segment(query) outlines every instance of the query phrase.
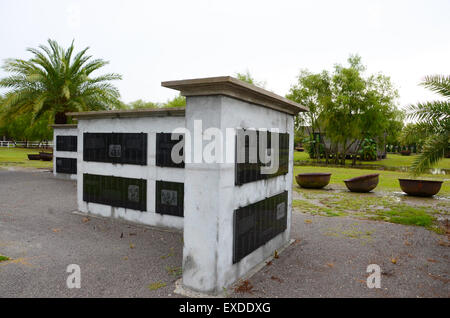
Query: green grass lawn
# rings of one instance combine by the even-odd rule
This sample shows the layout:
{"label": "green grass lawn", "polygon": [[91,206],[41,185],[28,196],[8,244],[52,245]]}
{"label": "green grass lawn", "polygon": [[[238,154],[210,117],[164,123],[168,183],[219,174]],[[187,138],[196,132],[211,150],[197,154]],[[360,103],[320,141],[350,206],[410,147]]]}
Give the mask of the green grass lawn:
{"label": "green grass lawn", "polygon": [[300,212],[331,217],[339,217],[343,216],[366,219],[409,225],[421,226],[440,234],[446,233],[446,226],[437,220],[441,217],[448,217],[450,211],[448,202],[429,198],[422,199],[409,197],[388,193],[383,195],[379,192],[369,193],[354,193],[346,191],[314,190],[308,189],[304,189],[294,186],[295,191],[301,196],[293,200],[293,207]]}
{"label": "green grass lawn", "polygon": [[[380,173],[378,187],[373,191],[401,191],[398,180],[400,178],[411,178],[408,172],[389,171],[382,171],[380,170],[376,171],[368,169],[340,168],[336,167],[299,166],[294,166],[294,176],[300,173],[306,173],[323,172],[332,173],[330,185],[340,188],[345,188],[344,180],[358,176],[367,174]],[[444,181],[450,179],[449,175],[437,175],[425,174],[420,176],[421,179],[438,180]],[[450,196],[450,182],[448,181],[443,183],[439,195],[444,196]],[[294,182],[296,184],[295,179]]]}
{"label": "green grass lawn", "polygon": [[[440,215],[447,217],[450,213],[450,184],[448,175],[421,175],[420,178],[444,181],[438,195],[433,198],[427,198],[411,197],[403,195],[397,179],[402,178],[409,178],[410,176],[407,172],[389,171],[376,171],[368,169],[340,168],[336,167],[294,166],[294,176],[300,173],[323,172],[332,173],[330,184],[323,189],[304,189],[299,187],[294,179],[294,189],[298,194],[293,201],[293,206],[301,212],[332,217],[347,216],[366,219],[385,221],[398,224],[421,226],[441,234],[445,233],[446,229],[437,220]],[[348,191],[343,180],[350,178],[371,173],[379,173],[379,185],[370,193],[355,193]]]}
{"label": "green grass lawn", "polygon": [[[416,155],[404,156],[397,154],[388,154],[386,159],[381,160],[377,161],[357,162],[358,166],[360,164],[369,166],[371,165],[389,167],[393,168],[400,167],[409,167],[412,163]],[[309,162],[314,162],[314,160],[310,158],[307,152],[299,152],[295,151],[294,154],[294,161]],[[446,169],[450,169],[450,158],[445,158],[436,164],[436,168]],[[346,164],[350,165],[352,160],[346,160]],[[321,161],[324,162],[324,160]]]}
{"label": "green grass lawn", "polygon": [[[38,154],[41,150],[37,149],[13,148],[5,148],[1,147],[0,150],[0,167],[13,167],[36,168],[49,168],[51,169],[53,165],[53,161],[31,160],[28,159],[27,154]],[[47,150],[42,150],[43,151],[49,151]]]}

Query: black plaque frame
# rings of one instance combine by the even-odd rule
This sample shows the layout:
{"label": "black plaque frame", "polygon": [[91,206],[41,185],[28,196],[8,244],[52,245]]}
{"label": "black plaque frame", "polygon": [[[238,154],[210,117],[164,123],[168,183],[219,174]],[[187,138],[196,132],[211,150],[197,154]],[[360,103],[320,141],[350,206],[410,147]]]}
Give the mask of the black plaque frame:
{"label": "black plaque frame", "polygon": [[[163,181],[156,181],[156,203],[155,212],[161,214],[171,215],[173,216],[184,217],[184,183],[173,182]],[[176,193],[176,204],[170,204],[166,202],[163,202],[163,191],[167,191],[169,192]]]}
{"label": "black plaque frame", "polygon": [[115,207],[120,207],[143,211],[147,211],[147,180],[143,179],[128,178],[89,174],[83,174],[83,201],[103,204]]}
{"label": "black plaque frame", "polygon": [[147,165],[147,133],[83,133],[83,160],[86,161],[102,162],[124,164]]}
{"label": "black plaque frame", "polygon": [[75,158],[69,158],[57,157],[55,158],[56,164],[56,172],[58,173],[73,174],[77,174],[77,159]]}
{"label": "black plaque frame", "polygon": [[286,191],[279,194],[238,209],[234,211],[234,229],[233,260],[233,264],[237,263],[246,256],[260,247],[279,234],[285,231],[287,227],[287,220],[288,192]]}
{"label": "black plaque frame", "polygon": [[[261,135],[259,131],[256,131],[257,137],[257,162],[253,163],[250,162],[249,153],[249,138],[245,138],[245,146],[238,150],[238,142],[239,134],[244,133],[246,131],[240,128],[237,132],[235,146],[236,152],[235,175],[235,185],[241,185],[252,182],[275,177],[287,174],[289,169],[289,139],[290,137],[288,133],[272,133],[279,136],[279,167],[276,173],[268,174],[262,174],[261,171],[263,164],[260,160],[259,155],[260,150],[259,147],[259,140]],[[267,132],[267,149],[271,148],[271,133]],[[237,163],[239,156],[243,151],[245,154],[245,162],[241,163]]]}
{"label": "black plaque frame", "polygon": [[60,151],[75,152],[77,151],[77,136],[69,135],[57,135],[56,138],[56,151]]}
{"label": "black plaque frame", "polygon": [[156,166],[165,167],[169,167],[182,168],[186,167],[184,161],[177,163],[173,162],[171,157],[171,153],[173,148],[178,142],[184,138],[184,135],[180,134],[178,140],[172,140],[172,133],[156,133]]}

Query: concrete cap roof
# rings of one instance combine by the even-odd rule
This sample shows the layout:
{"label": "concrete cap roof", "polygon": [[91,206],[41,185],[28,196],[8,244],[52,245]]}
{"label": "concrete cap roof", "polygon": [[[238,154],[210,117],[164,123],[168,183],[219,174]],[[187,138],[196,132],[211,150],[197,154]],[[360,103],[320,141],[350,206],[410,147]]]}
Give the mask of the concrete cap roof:
{"label": "concrete cap roof", "polygon": [[64,129],[77,128],[77,124],[53,124],[51,125],[50,126],[50,127],[55,128]]}
{"label": "concrete cap roof", "polygon": [[223,95],[231,97],[251,103],[263,106],[293,115],[299,112],[304,112],[309,110],[308,108],[288,99],[271,92],[264,89],[229,76],[224,76],[220,77],[216,77],[193,79],[170,81],[161,82],[162,86],[180,91],[183,96]]}
{"label": "concrete cap roof", "polygon": [[178,116],[185,116],[185,107],[169,107],[165,108],[149,108],[126,110],[97,111],[79,112],[73,112],[67,113],[68,116],[72,116],[72,118],[81,119],[109,118],[120,118],[143,117],[155,117]]}

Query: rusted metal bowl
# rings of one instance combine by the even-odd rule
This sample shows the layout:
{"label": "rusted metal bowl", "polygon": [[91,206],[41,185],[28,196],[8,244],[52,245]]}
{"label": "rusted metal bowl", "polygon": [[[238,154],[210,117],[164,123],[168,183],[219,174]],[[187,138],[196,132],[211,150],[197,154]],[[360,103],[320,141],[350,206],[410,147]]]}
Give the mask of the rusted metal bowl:
{"label": "rusted metal bowl", "polygon": [[399,179],[400,186],[402,190],[409,195],[414,196],[428,197],[432,196],[436,194],[440,191],[443,181],[422,180],[408,179]]}
{"label": "rusted metal bowl", "polygon": [[296,176],[296,180],[299,186],[303,188],[307,188],[318,189],[322,188],[329,184],[331,176],[331,173],[302,173],[304,174],[299,174]]}
{"label": "rusted metal bowl", "polygon": [[39,155],[41,160],[46,161],[51,161],[53,159],[53,155],[52,153],[44,152],[40,152],[40,154]]}
{"label": "rusted metal bowl", "polygon": [[39,154],[29,154],[27,155],[29,160],[39,160],[41,159]]}
{"label": "rusted metal bowl", "polygon": [[400,152],[402,156],[409,156],[411,153],[411,151],[409,150],[403,150]]}
{"label": "rusted metal bowl", "polygon": [[379,174],[368,174],[370,175],[365,175],[345,180],[344,181],[348,189],[353,192],[358,192],[362,193],[365,192],[369,192],[374,189],[375,189],[378,184],[379,180]]}

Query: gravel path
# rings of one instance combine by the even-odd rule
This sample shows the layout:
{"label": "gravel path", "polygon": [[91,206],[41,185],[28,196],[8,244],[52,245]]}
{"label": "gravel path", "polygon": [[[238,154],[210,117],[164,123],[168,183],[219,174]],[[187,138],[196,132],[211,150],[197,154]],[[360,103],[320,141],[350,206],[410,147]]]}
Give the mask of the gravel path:
{"label": "gravel path", "polygon": [[[47,172],[13,172],[0,170],[0,254],[10,257],[14,262],[0,262],[0,297],[166,297],[174,292],[176,278],[168,274],[168,270],[180,268],[182,259],[182,234],[151,229],[107,219],[91,218],[88,222],[83,216],[71,213],[76,209],[76,185],[74,181],[56,180]],[[66,270],[69,264],[78,264],[81,269],[81,289],[68,289],[65,284],[69,274]],[[168,285],[152,292],[147,286],[158,281]]]}
{"label": "gravel path", "polygon": [[[374,221],[358,220],[347,217],[334,217],[314,216],[293,211],[292,238],[297,240],[276,259],[250,279],[253,288],[251,293],[239,293],[238,296],[265,297],[450,297],[449,252],[449,241],[445,236],[436,234],[423,228]],[[380,289],[368,289],[366,282],[367,276],[366,269],[369,264],[378,264],[382,272]]]}
{"label": "gravel path", "polygon": [[[13,261],[0,262],[0,297],[175,297],[173,291],[182,259],[182,233],[168,232],[107,219],[89,218],[72,213],[76,208],[76,182],[54,179],[49,172],[0,170],[0,255],[9,256]],[[229,296],[246,297],[450,297],[449,239],[445,236],[438,235],[423,228],[360,220],[344,217],[313,216],[295,211],[293,215],[292,236],[296,241],[268,265],[248,280],[253,287],[250,292],[236,293],[229,287]],[[379,264],[382,270],[381,289],[369,289],[366,285],[366,267],[370,264]],[[79,264],[81,269],[81,289],[67,289],[66,284],[68,264]],[[149,285],[159,282],[167,285],[151,291]]]}

